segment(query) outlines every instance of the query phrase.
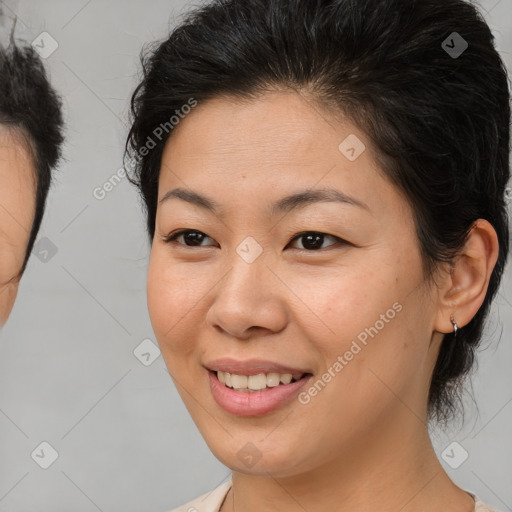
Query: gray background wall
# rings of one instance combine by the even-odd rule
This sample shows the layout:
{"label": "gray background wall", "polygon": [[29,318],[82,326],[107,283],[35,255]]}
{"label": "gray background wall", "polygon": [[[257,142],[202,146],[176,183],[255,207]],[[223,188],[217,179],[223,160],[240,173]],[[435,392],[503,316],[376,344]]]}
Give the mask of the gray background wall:
{"label": "gray background wall", "polygon": [[[53,38],[59,47],[44,60],[54,84],[64,97],[67,132],[65,158],[51,193],[38,245],[21,285],[18,301],[0,340],[0,510],[14,512],[165,511],[221,483],[230,472],[212,456],[185,409],[159,356],[147,367],[132,353],[143,340],[154,340],[146,308],[145,277],[149,251],[137,195],[125,178],[100,201],[93,193],[120,169],[130,93],[137,82],[139,52],[143,43],[162,38],[191,2],[166,0],[6,0],[4,9],[7,20],[18,15],[17,38],[30,42],[37,40],[42,52],[52,50]],[[476,406],[469,404],[466,427],[445,433],[433,432],[439,455],[455,441],[454,457],[460,461],[465,449],[470,457],[455,470],[443,462],[456,482],[504,511],[512,511],[512,373],[510,369],[512,358],[512,272],[509,266],[489,324],[489,347],[480,355],[478,372],[473,381]],[[483,13],[494,32],[503,58],[512,70],[512,0],[486,0],[481,3]],[[59,456],[46,470],[39,466],[52,462],[52,450],[41,442],[48,442]],[[149,344],[152,361],[158,352]]]}

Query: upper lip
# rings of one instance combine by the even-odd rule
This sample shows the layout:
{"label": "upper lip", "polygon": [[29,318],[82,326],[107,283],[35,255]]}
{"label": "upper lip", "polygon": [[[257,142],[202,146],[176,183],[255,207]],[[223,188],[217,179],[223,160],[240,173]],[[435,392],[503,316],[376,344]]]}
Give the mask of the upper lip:
{"label": "upper lip", "polygon": [[204,365],[208,369],[212,371],[223,371],[231,374],[244,375],[255,375],[263,373],[268,374],[268,373],[291,374],[300,374],[311,373],[304,369],[283,365],[279,363],[260,359],[240,360],[229,358],[223,358],[214,360]]}

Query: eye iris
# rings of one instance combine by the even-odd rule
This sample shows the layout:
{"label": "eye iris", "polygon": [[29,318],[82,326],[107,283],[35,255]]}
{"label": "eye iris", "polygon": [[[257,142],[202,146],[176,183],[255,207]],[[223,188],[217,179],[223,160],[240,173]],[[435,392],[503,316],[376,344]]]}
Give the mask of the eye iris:
{"label": "eye iris", "polygon": [[[199,246],[204,237],[204,234],[201,233],[196,231],[188,231],[183,234],[183,236],[184,240],[187,245],[193,245],[197,242]],[[191,244],[187,243],[189,242],[193,242]]]}
{"label": "eye iris", "polygon": [[317,249],[321,247],[322,245],[324,236],[321,234],[317,234],[311,233],[313,234],[306,234],[302,236],[302,237],[305,242],[303,245],[306,249]]}

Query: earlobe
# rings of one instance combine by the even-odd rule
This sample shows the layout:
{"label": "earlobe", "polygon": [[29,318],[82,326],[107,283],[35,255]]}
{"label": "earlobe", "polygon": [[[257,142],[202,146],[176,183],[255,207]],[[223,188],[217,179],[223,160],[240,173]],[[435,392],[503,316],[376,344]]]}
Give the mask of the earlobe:
{"label": "earlobe", "polygon": [[491,224],[483,219],[478,219],[473,225],[464,247],[453,263],[450,272],[445,275],[444,283],[439,289],[439,303],[438,312],[434,329],[443,333],[453,332],[469,323],[478,311],[485,299],[490,279],[498,258],[499,244],[496,232]]}

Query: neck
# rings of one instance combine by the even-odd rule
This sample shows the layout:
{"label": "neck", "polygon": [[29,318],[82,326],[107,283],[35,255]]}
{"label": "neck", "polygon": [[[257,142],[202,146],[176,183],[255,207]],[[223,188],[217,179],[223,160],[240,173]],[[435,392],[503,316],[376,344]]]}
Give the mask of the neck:
{"label": "neck", "polygon": [[429,437],[427,425],[403,407],[401,413],[393,416],[393,421],[381,422],[348,449],[334,453],[329,461],[321,466],[294,475],[278,476],[269,471],[262,475],[252,475],[233,471],[232,479],[233,485],[221,509],[222,512],[264,512],[268,511],[293,512],[304,510],[311,512],[330,510],[357,512],[366,512],[378,510],[382,512],[430,512],[434,510],[452,510],[456,512],[473,512],[475,503],[471,496],[454,484],[439,463]]}

